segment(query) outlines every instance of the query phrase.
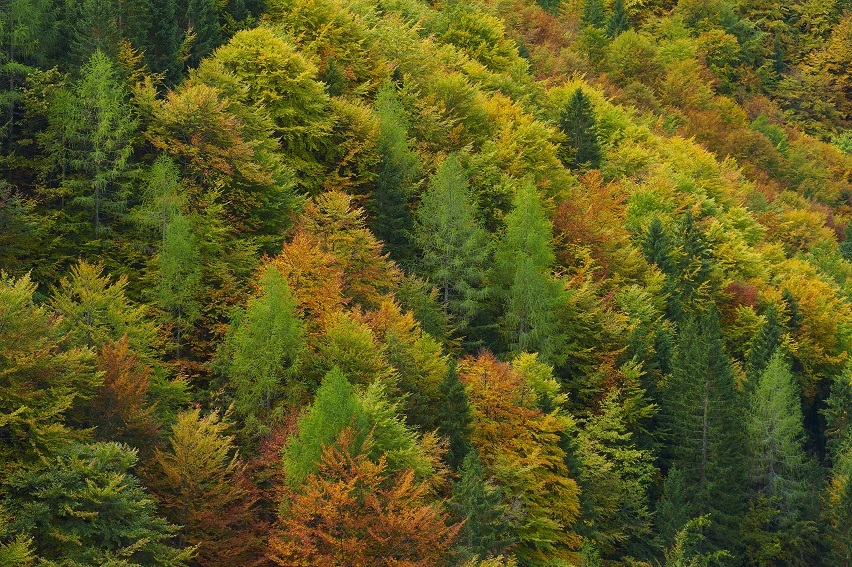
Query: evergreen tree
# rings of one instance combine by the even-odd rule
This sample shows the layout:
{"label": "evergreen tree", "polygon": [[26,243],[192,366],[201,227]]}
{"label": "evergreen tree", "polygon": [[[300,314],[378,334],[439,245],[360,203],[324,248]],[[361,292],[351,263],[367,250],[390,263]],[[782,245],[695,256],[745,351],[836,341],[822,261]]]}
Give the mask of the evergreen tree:
{"label": "evergreen tree", "polygon": [[157,0],[151,3],[151,20],[152,24],[149,29],[147,46],[145,50],[145,58],[152,71],[163,74],[167,85],[173,85],[180,81],[183,64],[181,57],[181,49],[183,45],[183,36],[180,26],[180,17],[178,5],[178,0]]}
{"label": "evergreen tree", "polygon": [[182,0],[184,11],[184,23],[187,34],[191,39],[187,63],[192,68],[197,67],[201,60],[207,56],[221,44],[221,33],[218,9],[215,0]]}
{"label": "evergreen tree", "polygon": [[746,376],[750,384],[756,384],[772,358],[780,347],[782,336],[782,330],[778,320],[777,311],[773,305],[766,309],[766,320],[757,336],[753,339],[747,360],[746,371]]}
{"label": "evergreen tree", "polygon": [[655,216],[649,225],[647,234],[642,242],[642,250],[646,260],[650,264],[655,264],[665,275],[671,275],[674,270],[672,254],[673,255],[672,244],[659,218]]}
{"label": "evergreen tree", "polygon": [[597,121],[591,104],[587,96],[583,92],[583,88],[578,88],[573,93],[566,107],[562,110],[559,120],[559,126],[566,138],[563,144],[563,163],[573,169],[592,169],[599,168],[601,159],[599,143],[597,133]]}
{"label": "evergreen tree", "polygon": [[[745,473],[740,451],[745,442],[745,430],[738,393],[720,332],[717,314],[711,312],[687,318],[679,330],[677,346],[664,398],[672,453],[672,466],[682,474],[681,490],[671,490],[664,495],[663,509],[674,511],[682,518],[689,519],[709,515],[712,524],[706,531],[707,539],[702,544],[702,550],[736,550],[741,540],[740,529],[744,503]],[[682,524],[660,514],[662,522],[679,530]]]}
{"label": "evergreen tree", "polygon": [[30,533],[37,544],[36,550],[41,559],[71,565],[128,565],[127,559],[132,557],[134,565],[183,566],[191,555],[191,550],[179,551],[167,543],[177,531],[177,527],[156,516],[152,499],[147,495],[138,479],[130,474],[137,461],[135,452],[117,443],[78,444],[73,443],[60,449],[43,470],[21,472],[10,479],[0,503],[6,509],[16,511],[10,527],[18,533]]}
{"label": "evergreen tree", "polygon": [[295,304],[287,282],[275,266],[267,266],[261,275],[259,294],[250,300],[244,312],[235,318],[225,349],[229,358],[227,373],[230,387],[234,390],[234,409],[244,421],[244,432],[249,435],[267,432],[271,425],[281,417],[283,409],[281,402],[292,403],[301,397],[300,385],[295,381],[305,346],[302,324],[295,314]]}
{"label": "evergreen tree", "polygon": [[604,11],[604,5],[602,0],[585,0],[583,10],[582,19],[582,23],[587,26],[592,26],[601,28],[605,26],[607,20]]}
{"label": "evergreen tree", "polygon": [[785,304],[786,325],[791,331],[795,332],[801,328],[803,316],[799,310],[798,302],[788,288],[784,288],[782,292],[782,298]]}
{"label": "evergreen tree", "polygon": [[627,14],[623,0],[615,0],[612,12],[608,21],[607,22],[607,33],[609,36],[614,38],[630,28]]}
{"label": "evergreen tree", "polygon": [[804,452],[805,435],[799,394],[790,368],[777,351],[771,358],[759,378],[750,400],[747,425],[751,480],[756,496],[746,520],[745,538],[748,554],[754,564],[767,565],[780,560],[792,565],[811,565],[815,558],[808,555],[814,551],[816,528],[814,521],[814,503],[816,499],[812,466]]}
{"label": "evergreen tree", "polygon": [[417,178],[420,170],[419,155],[409,148],[405,115],[393,85],[389,82],[379,92],[376,102],[376,110],[379,120],[378,150],[381,158],[372,195],[366,210],[372,217],[371,228],[376,237],[383,241],[384,248],[397,263],[408,266],[413,260],[413,251],[411,247],[412,228],[414,224],[410,206],[415,193]]}
{"label": "evergreen tree", "polygon": [[508,507],[503,504],[503,495],[499,487],[491,485],[486,477],[482,464],[475,450],[471,450],[465,457],[460,471],[461,477],[453,487],[453,494],[448,506],[458,520],[464,520],[456,545],[466,557],[482,559],[499,555],[513,544],[513,540],[508,519]]}
{"label": "evergreen tree", "polygon": [[120,50],[122,39],[119,26],[121,2],[105,2],[101,0],[70,0],[64,3],[63,26],[60,31],[61,38],[64,43],[66,62],[73,68],[88,60],[98,51],[109,57],[115,57]]}
{"label": "evergreen tree", "polygon": [[449,442],[446,459],[449,466],[454,470],[458,470],[470,450],[468,439],[471,417],[467,394],[464,386],[459,379],[455,364],[451,365],[440,387],[440,393],[442,397],[442,405],[438,410],[439,416],[438,420],[440,433],[447,438]]}
{"label": "evergreen tree", "polygon": [[487,293],[483,276],[489,252],[487,233],[480,227],[475,217],[475,209],[471,201],[467,177],[457,156],[451,154],[440,166],[430,181],[429,187],[424,193],[417,214],[416,240],[421,252],[421,271],[437,287],[446,312],[455,316],[458,326],[463,330],[480,308],[481,303]]}
{"label": "evergreen tree", "polygon": [[564,293],[561,281],[553,277],[552,270],[555,263],[551,225],[545,214],[538,192],[529,180],[520,186],[513,202],[513,209],[507,217],[505,234],[497,244],[494,261],[493,281],[500,286],[500,297],[503,301],[503,314],[500,320],[501,330],[511,352],[538,352],[545,363],[551,362],[557,354],[557,312],[564,302]]}

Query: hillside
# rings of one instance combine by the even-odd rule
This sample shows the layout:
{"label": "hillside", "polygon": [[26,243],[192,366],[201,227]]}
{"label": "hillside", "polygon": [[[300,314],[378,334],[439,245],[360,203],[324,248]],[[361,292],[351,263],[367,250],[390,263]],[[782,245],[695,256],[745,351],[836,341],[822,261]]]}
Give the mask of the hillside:
{"label": "hillside", "polygon": [[13,0],[0,9],[0,566],[57,565],[496,567],[710,566],[852,566],[852,5],[844,0],[747,1],[743,0],[264,0]]}

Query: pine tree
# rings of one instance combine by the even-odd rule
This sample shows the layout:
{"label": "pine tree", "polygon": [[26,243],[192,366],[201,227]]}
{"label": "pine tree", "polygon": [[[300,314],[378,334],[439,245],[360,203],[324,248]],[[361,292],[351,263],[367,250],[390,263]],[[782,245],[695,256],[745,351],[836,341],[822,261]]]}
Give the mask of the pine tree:
{"label": "pine tree", "polygon": [[411,202],[415,194],[417,179],[420,169],[420,159],[418,153],[409,148],[405,115],[393,85],[388,83],[379,92],[376,102],[376,110],[379,120],[378,150],[381,157],[373,191],[366,209],[372,218],[371,228],[376,237],[383,241],[384,248],[397,263],[408,266],[413,260],[412,242],[413,216],[411,212]]}
{"label": "pine tree", "polygon": [[132,556],[135,564],[177,567],[185,565],[191,554],[191,550],[179,551],[167,543],[177,531],[177,527],[156,516],[152,499],[147,495],[138,479],[130,473],[138,461],[135,452],[118,443],[72,444],[60,448],[44,470],[25,471],[13,476],[8,483],[0,504],[8,510],[15,510],[15,517],[11,523],[12,529],[19,533],[29,533],[38,544],[37,551],[41,559],[72,565],[119,565]]}
{"label": "pine tree", "polygon": [[181,526],[178,536],[178,547],[183,548],[198,546],[194,562],[202,566],[234,566],[245,565],[258,558],[264,550],[260,536],[263,527],[255,512],[257,496],[248,475],[247,467],[237,455],[233,437],[227,434],[230,424],[215,412],[203,417],[197,408],[180,413],[173,427],[167,448],[156,451],[153,465],[149,468],[147,482],[160,502],[167,519]]}
{"label": "pine tree", "polygon": [[300,399],[303,394],[295,379],[303,356],[304,338],[301,320],[296,317],[294,300],[286,280],[274,266],[267,266],[261,275],[258,295],[249,300],[244,313],[235,318],[225,348],[229,361],[227,372],[230,387],[234,392],[234,409],[243,420],[245,433],[250,436],[268,431],[270,426],[281,417],[283,409],[282,403],[292,403]]}
{"label": "pine tree", "polygon": [[[709,515],[712,525],[705,531],[707,538],[701,550],[736,550],[741,540],[740,531],[746,482],[740,448],[745,444],[745,427],[740,411],[740,403],[729,361],[720,332],[717,314],[711,312],[688,318],[679,329],[678,342],[664,399],[672,452],[672,466],[682,472],[682,486],[690,489],[666,493],[664,499],[665,507],[688,519]],[[678,530],[681,526],[661,514],[661,521]]]}
{"label": "pine tree", "polygon": [[770,359],[751,396],[747,421],[748,443],[750,458],[750,474],[756,497],[746,519],[745,539],[748,554],[755,564],[766,564],[774,560],[787,560],[792,564],[809,565],[815,557],[807,559],[813,548],[816,531],[814,505],[817,496],[814,490],[814,471],[804,451],[805,436],[799,393],[790,369],[780,353],[776,352]]}
{"label": "pine tree", "polygon": [[615,0],[613,7],[613,10],[607,23],[607,33],[609,36],[614,38],[630,28],[627,14],[623,0]]}
{"label": "pine tree", "polygon": [[578,88],[573,93],[567,105],[562,111],[559,118],[559,126],[566,138],[562,148],[564,164],[573,169],[595,169],[600,167],[601,155],[597,132],[597,121],[591,104],[587,96],[583,92],[583,88]]}
{"label": "pine tree", "polygon": [[467,177],[457,156],[451,154],[440,166],[430,181],[429,187],[424,193],[417,214],[416,240],[421,252],[421,269],[425,277],[438,287],[445,311],[455,316],[462,331],[474,315],[486,293],[482,276],[488,256],[488,245],[487,234],[478,224],[469,191]]}
{"label": "pine tree", "polygon": [[439,414],[439,432],[449,440],[446,459],[449,466],[454,470],[458,470],[461,466],[470,449],[468,439],[471,420],[470,411],[467,394],[464,386],[459,379],[455,364],[452,364],[440,386],[440,392],[443,399],[441,407],[437,410]]}
{"label": "pine tree", "polygon": [[543,362],[550,363],[557,355],[558,333],[556,313],[565,300],[562,282],[552,276],[555,257],[552,242],[552,230],[535,186],[529,180],[520,186],[513,202],[513,209],[506,219],[506,232],[496,246],[492,279],[499,287],[499,296],[503,303],[503,313],[499,323],[509,349],[512,353],[539,352]]}
{"label": "pine tree", "polygon": [[457,519],[464,522],[458,536],[457,546],[466,557],[482,559],[499,555],[512,545],[513,540],[508,519],[509,508],[503,504],[503,496],[500,488],[489,483],[479,458],[475,450],[471,450],[465,457],[460,470],[461,477],[453,487],[453,494],[448,506]]}

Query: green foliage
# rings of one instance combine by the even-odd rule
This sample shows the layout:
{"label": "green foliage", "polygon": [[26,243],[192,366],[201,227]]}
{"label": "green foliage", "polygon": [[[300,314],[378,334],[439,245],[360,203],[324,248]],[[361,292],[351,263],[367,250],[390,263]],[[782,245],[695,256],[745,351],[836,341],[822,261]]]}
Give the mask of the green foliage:
{"label": "green foliage", "polygon": [[757,382],[764,371],[781,345],[782,331],[779,323],[776,309],[773,305],[766,309],[765,322],[757,336],[753,339],[747,360],[746,375],[750,383]]}
{"label": "green foliage", "polygon": [[263,272],[260,279],[258,294],[249,300],[244,312],[235,316],[224,350],[229,361],[227,372],[230,387],[234,392],[234,410],[244,421],[244,432],[249,436],[267,432],[274,423],[280,420],[285,407],[304,397],[302,385],[296,380],[304,354],[305,344],[302,322],[296,317],[294,300],[287,282],[275,266],[269,266]]}
{"label": "green foliage", "polygon": [[618,36],[622,33],[628,30],[630,26],[628,20],[627,14],[623,0],[615,0],[613,5],[612,12],[607,22],[606,30],[609,36],[614,38]]}
{"label": "green foliage", "polygon": [[190,67],[195,67],[222,42],[217,4],[215,0],[181,0],[181,5],[186,7],[183,16],[187,33],[191,39],[187,62]]}
{"label": "green foliage", "polygon": [[594,169],[600,167],[601,153],[597,132],[597,122],[594,111],[588,98],[579,87],[572,95],[567,105],[562,111],[559,118],[559,127],[567,138],[563,146],[563,163],[573,169]]}
{"label": "green foliage", "polygon": [[155,515],[154,503],[130,471],[136,464],[136,453],[117,443],[88,444],[71,444],[59,450],[45,470],[21,472],[10,479],[2,505],[17,512],[10,525],[17,531],[31,534],[38,543],[38,552],[42,559],[70,562],[75,565],[151,565],[184,566],[194,550],[179,551],[166,543],[178,529]]}
{"label": "green foliage", "polygon": [[442,398],[442,406],[436,410],[438,415],[439,432],[448,439],[447,464],[454,470],[458,470],[463,465],[470,450],[468,439],[471,420],[468,398],[464,386],[459,379],[455,365],[451,365],[440,387],[440,391]]}
{"label": "green foliage", "polygon": [[604,11],[603,0],[585,0],[583,7],[582,21],[586,26],[603,27],[606,22],[606,17]]}
{"label": "green foliage", "polygon": [[162,245],[159,256],[159,281],[155,291],[155,296],[159,305],[167,314],[167,318],[173,327],[176,355],[180,357],[183,336],[191,333],[195,322],[202,314],[197,297],[201,283],[202,271],[200,253],[188,219],[180,213],[175,213],[169,221],[165,224]]}

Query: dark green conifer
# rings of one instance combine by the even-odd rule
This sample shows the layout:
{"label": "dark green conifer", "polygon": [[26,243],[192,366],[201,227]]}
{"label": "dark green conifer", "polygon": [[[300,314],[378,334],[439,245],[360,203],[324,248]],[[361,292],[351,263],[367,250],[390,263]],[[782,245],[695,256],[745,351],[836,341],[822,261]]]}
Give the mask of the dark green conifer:
{"label": "dark green conifer", "polygon": [[604,11],[603,0],[585,0],[582,18],[583,24],[587,26],[602,27],[606,24],[606,17]]}
{"label": "dark green conifer", "polygon": [[766,320],[757,336],[753,339],[746,366],[746,376],[750,383],[755,384],[781,344],[782,330],[778,320],[777,311],[773,304],[766,309]]}
{"label": "dark green conifer", "polygon": [[654,217],[649,226],[647,234],[645,238],[642,242],[642,249],[645,257],[649,264],[655,264],[664,274],[669,275],[673,274],[672,245],[670,239],[666,233],[662,223],[658,217]]}
{"label": "dark green conifer", "polygon": [[562,150],[564,164],[573,169],[592,169],[600,167],[600,147],[597,134],[597,121],[591,103],[581,87],[573,92],[568,104],[563,110],[559,119],[559,125],[566,138]]}
{"label": "dark green conifer", "polygon": [[218,9],[215,0],[185,0],[185,22],[187,33],[192,33],[194,37],[190,45],[187,63],[192,68],[197,67],[200,61],[220,45],[221,41],[221,32]]}
{"label": "dark green conifer", "polygon": [[438,420],[440,433],[448,439],[447,464],[454,470],[458,470],[470,449],[468,441],[469,427],[472,420],[465,386],[459,379],[455,364],[451,365],[440,387],[440,393],[442,397],[442,404],[438,411],[439,416]]}
{"label": "dark green conifer", "polygon": [[607,33],[610,37],[614,38],[630,28],[627,14],[623,0],[615,0],[612,13],[607,23]]}

